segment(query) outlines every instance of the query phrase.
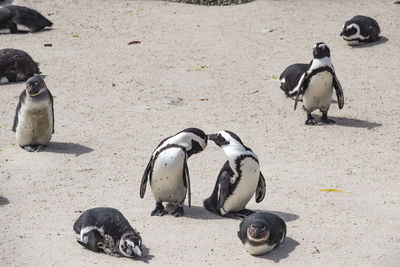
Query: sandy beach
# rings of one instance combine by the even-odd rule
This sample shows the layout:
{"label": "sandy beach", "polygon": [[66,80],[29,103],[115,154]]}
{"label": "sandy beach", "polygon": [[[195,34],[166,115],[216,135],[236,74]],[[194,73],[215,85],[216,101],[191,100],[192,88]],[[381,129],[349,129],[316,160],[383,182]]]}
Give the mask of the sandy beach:
{"label": "sandy beach", "polygon": [[[160,1],[88,0],[18,1],[13,3],[29,7],[39,11],[54,23],[52,29],[30,34],[0,34],[0,48],[23,49],[38,62],[48,88],[54,96],[55,133],[49,146],[42,153],[29,153],[18,147],[11,129],[19,94],[25,87],[24,82],[1,85],[0,130],[0,266],[190,266],[399,266],[400,262],[400,58],[400,5],[395,5],[394,0],[334,1],[257,0],[243,5],[210,7]],[[209,134],[225,129],[233,131],[257,154],[267,185],[267,195],[261,203],[249,202],[246,208],[275,213],[283,218],[287,225],[287,238],[281,246],[265,256],[255,257],[248,254],[237,236],[240,221],[214,216],[202,207],[202,201],[211,194],[219,171],[227,157],[212,141],[205,151],[189,159],[192,195],[192,208],[185,207],[185,217],[150,217],[155,204],[149,185],[144,200],[139,197],[140,180],[152,153],[161,140],[188,127],[199,127]],[[332,63],[343,88],[345,99],[344,109],[340,110],[334,100],[328,115],[337,122],[332,125],[320,124],[305,126],[306,113],[300,108],[293,110],[294,100],[286,98],[280,87],[278,76],[291,63],[310,63],[314,43],[324,41],[330,47]],[[72,226],[83,210],[102,206],[118,208],[141,234],[145,248],[143,258],[136,260],[91,252],[78,244]],[[360,47],[349,47],[339,36],[343,22],[358,14],[370,16],[379,22],[384,41]],[[341,191],[331,192],[322,189],[336,189]],[[141,43],[128,45],[133,40]]]}

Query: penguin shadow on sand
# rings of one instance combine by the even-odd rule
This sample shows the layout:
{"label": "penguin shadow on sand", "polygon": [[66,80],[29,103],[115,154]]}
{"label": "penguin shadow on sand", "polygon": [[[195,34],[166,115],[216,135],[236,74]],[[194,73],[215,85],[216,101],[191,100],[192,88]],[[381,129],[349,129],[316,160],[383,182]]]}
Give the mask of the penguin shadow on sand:
{"label": "penguin shadow on sand", "polygon": [[149,261],[153,259],[154,257],[155,256],[150,254],[150,249],[148,248],[143,244],[142,245],[142,256],[138,258],[135,259],[136,261],[140,261],[144,263],[149,264]]}
{"label": "penguin shadow on sand", "polygon": [[223,217],[210,212],[207,210],[202,206],[193,206],[193,205],[189,208],[190,207],[185,207],[185,212],[184,217],[190,218],[192,219],[211,220],[228,219],[230,218]]}
{"label": "penguin shadow on sand", "polygon": [[4,197],[0,196],[0,206],[4,206],[10,203],[8,199]]}
{"label": "penguin shadow on sand", "polygon": [[[297,246],[301,244],[300,243],[292,238],[288,236],[286,236],[284,241],[277,247],[272,251],[266,254],[254,257],[269,259],[267,260],[272,260],[276,263],[277,263],[281,260],[288,257],[290,253],[294,251]],[[283,219],[286,223],[297,220],[299,216],[295,214],[277,211],[272,211],[254,210],[257,211],[264,212],[268,212],[276,215]],[[291,225],[287,226],[287,231],[290,236],[290,226]]]}
{"label": "penguin shadow on sand", "polygon": [[336,125],[346,127],[360,128],[364,128],[370,130],[383,125],[384,124],[374,122],[370,122],[365,120],[361,120],[357,119],[340,117],[329,116],[329,118],[335,121],[335,123],[330,124],[320,123],[321,117],[318,115],[313,115],[316,119],[318,123],[312,126],[324,126],[328,125],[328,126],[332,125]]}
{"label": "penguin shadow on sand", "polygon": [[73,143],[55,142],[50,142],[44,151],[47,152],[56,153],[69,154],[73,154],[77,157],[83,154],[89,153],[93,151],[93,149],[82,145]]}
{"label": "penguin shadow on sand", "polygon": [[370,47],[382,44],[387,42],[388,40],[389,39],[383,36],[380,36],[377,40],[372,42],[362,43],[355,45],[348,45],[352,48],[363,48]]}

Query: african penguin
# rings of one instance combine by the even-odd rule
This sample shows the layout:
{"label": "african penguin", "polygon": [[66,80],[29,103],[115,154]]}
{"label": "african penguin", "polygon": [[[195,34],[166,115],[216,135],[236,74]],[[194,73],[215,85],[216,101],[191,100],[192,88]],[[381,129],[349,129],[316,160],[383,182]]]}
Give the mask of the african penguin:
{"label": "african penguin", "polygon": [[130,258],[140,257],[142,253],[141,249],[142,245],[142,240],[138,232],[134,229],[132,227],[122,213],[115,208],[100,207],[87,210],[81,214],[74,224],[73,228],[75,232],[80,235],[80,239],[76,241],[86,248],[99,253],[102,249],[106,253],[112,255],[116,255],[120,254]]}
{"label": "african penguin", "polygon": [[260,255],[265,254],[271,251],[284,241],[286,234],[286,225],[284,221],[278,216],[274,214],[263,212],[256,212],[243,219],[239,226],[239,230],[237,233],[239,238],[245,246],[246,250],[252,255]]}
{"label": "african penguin", "polygon": [[[306,125],[314,125],[316,122],[311,114],[314,110],[319,109],[322,113],[321,122],[328,123],[334,123],[334,121],[329,119],[327,115],[329,109],[332,101],[332,96],[333,88],[335,88],[339,109],[342,109],[344,104],[344,98],[342,88],[336,76],[333,65],[331,64],[330,55],[330,51],[327,45],[322,42],[318,42],[313,49],[313,56],[314,58],[308,66],[306,71],[303,73],[304,67],[299,68],[292,65],[287,68],[281,76],[284,80],[285,86],[290,84],[291,89],[295,83],[296,85],[293,89],[288,90],[287,94],[292,96],[296,94],[296,99],[294,109],[296,109],[299,96],[302,95],[303,103],[303,107],[307,114]],[[297,82],[297,84],[295,81],[301,73],[301,75]]]}
{"label": "african penguin", "polygon": [[24,81],[31,77],[35,74],[39,74],[41,73],[39,69],[38,64],[32,59],[30,55],[25,52],[21,50],[15,49],[10,49],[0,49],[0,84],[5,83],[11,82]]}
{"label": "african penguin", "polygon": [[214,213],[231,218],[242,218],[254,212],[244,208],[253,195],[255,194],[255,199],[257,203],[261,202],[264,198],[266,193],[266,186],[264,178],[260,170],[258,159],[251,149],[245,146],[237,135],[229,131],[221,131],[216,134],[212,134],[208,136],[209,140],[214,141],[216,145],[222,148],[228,159],[221,169],[211,196],[205,200],[203,204],[206,209]]}
{"label": "african penguin", "polygon": [[357,15],[352,18],[344,23],[342,31],[340,35],[349,45],[356,44],[367,42],[372,42],[378,40],[380,32],[380,28],[376,20],[366,16]]}
{"label": "african penguin", "polygon": [[172,214],[176,217],[183,216],[184,212],[183,205],[187,192],[188,196],[188,205],[191,206],[191,197],[189,171],[187,164],[187,159],[192,155],[203,151],[207,145],[207,136],[202,130],[195,128],[189,128],[163,140],[153,152],[142,177],[140,189],[140,197],[143,198],[145,193],[147,181],[149,180],[153,195],[156,201],[156,208],[151,212],[151,216],[155,215],[162,216],[168,213],[164,209],[162,202],[172,203],[178,205]]}
{"label": "african penguin", "polygon": [[19,146],[30,152],[37,151],[37,152],[42,151],[49,142],[54,132],[54,120],[53,97],[49,90],[48,90],[44,81],[40,76],[32,76],[26,83],[26,88],[20,95],[14,119],[12,130],[16,135],[16,139]]}
{"label": "african penguin", "polygon": [[53,23],[46,18],[35,10],[21,6],[11,5],[0,8],[0,29],[9,29],[11,33],[18,33],[17,25],[21,25],[27,27],[33,32],[39,31],[46,27],[50,27]]}

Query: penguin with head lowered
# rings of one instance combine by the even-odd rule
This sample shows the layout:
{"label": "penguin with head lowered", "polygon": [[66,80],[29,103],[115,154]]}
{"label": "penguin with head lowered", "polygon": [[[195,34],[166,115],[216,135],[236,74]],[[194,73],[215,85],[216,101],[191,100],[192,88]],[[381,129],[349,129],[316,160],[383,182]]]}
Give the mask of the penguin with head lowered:
{"label": "penguin with head lowered", "polygon": [[37,152],[42,151],[50,141],[51,137],[54,132],[54,119],[53,98],[44,81],[40,76],[35,76],[28,79],[26,83],[26,88],[20,95],[14,119],[12,130],[16,135],[16,139],[19,146],[30,152],[36,151]]}
{"label": "penguin with head lowered", "polygon": [[74,224],[73,228],[76,233],[80,235],[80,239],[76,241],[86,248],[95,252],[99,252],[102,250],[108,254],[113,255],[120,254],[126,257],[133,258],[138,257],[142,255],[141,249],[142,245],[142,240],[139,234],[129,223],[122,213],[114,208],[101,207],[87,210],[81,214]]}
{"label": "penguin with head lowered", "polygon": [[340,35],[349,45],[360,44],[360,43],[371,42],[378,40],[380,32],[380,28],[376,20],[366,16],[357,15],[352,18],[344,23],[342,31]]}
{"label": "penguin with head lowered", "polygon": [[231,218],[244,218],[254,212],[244,208],[255,193],[255,199],[257,203],[261,202],[264,198],[266,193],[266,187],[265,180],[260,170],[258,159],[251,149],[245,146],[238,136],[232,132],[228,131],[222,131],[208,136],[209,140],[214,141],[216,145],[222,148],[228,159],[220,171],[213,191],[210,197],[205,200],[203,204],[206,209],[214,213]]}
{"label": "penguin with head lowered", "polygon": [[176,209],[172,214],[176,217],[184,216],[183,204],[187,193],[188,196],[188,205],[191,206],[191,197],[189,171],[187,164],[187,159],[191,156],[204,150],[207,145],[207,136],[202,130],[195,128],[189,128],[163,140],[154,151],[145,170],[141,181],[140,192],[140,197],[143,198],[146,190],[147,181],[149,181],[153,195],[156,201],[156,208],[151,212],[151,216],[155,215],[160,216],[167,214],[162,203],[165,202],[176,204]]}
{"label": "penguin with head lowered", "polygon": [[344,104],[344,98],[342,88],[336,74],[330,58],[330,50],[326,44],[322,42],[318,42],[313,49],[313,56],[314,58],[308,66],[304,64],[295,64],[287,67],[281,75],[281,87],[288,96],[296,96],[294,109],[296,109],[299,97],[302,95],[303,107],[307,114],[307,120],[304,122],[308,125],[312,125],[316,123],[311,113],[315,110],[319,109],[322,113],[321,123],[334,123],[334,121],[329,119],[327,115],[329,109],[332,101],[333,88],[335,88],[339,109],[342,109]]}
{"label": "penguin with head lowered", "polygon": [[21,6],[11,5],[0,8],[0,29],[9,29],[11,33],[19,33],[17,25],[22,25],[28,28],[33,32],[39,31],[46,27],[50,27],[53,23],[46,18],[36,10]]}

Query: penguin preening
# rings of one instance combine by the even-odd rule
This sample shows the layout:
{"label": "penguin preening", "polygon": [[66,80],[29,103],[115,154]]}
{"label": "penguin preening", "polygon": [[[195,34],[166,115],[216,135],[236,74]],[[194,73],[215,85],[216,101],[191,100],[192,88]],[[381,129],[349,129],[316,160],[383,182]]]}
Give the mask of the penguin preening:
{"label": "penguin preening", "polygon": [[11,33],[18,33],[17,25],[21,25],[27,27],[33,32],[39,31],[46,27],[50,27],[53,23],[50,21],[37,11],[26,7],[13,5],[5,6],[0,9],[0,29],[9,29]]}
{"label": "penguin preening", "polygon": [[140,189],[140,197],[143,198],[146,190],[147,181],[149,181],[153,195],[156,201],[156,208],[151,212],[151,216],[155,215],[162,216],[167,214],[162,203],[165,202],[172,203],[177,206],[175,210],[172,214],[176,217],[184,216],[183,204],[187,193],[189,208],[191,205],[191,196],[189,172],[187,164],[187,159],[191,156],[204,150],[207,145],[207,136],[202,130],[195,128],[189,128],[163,140],[153,152],[142,177]]}
{"label": "penguin preening", "polygon": [[330,58],[330,50],[325,43],[319,42],[313,48],[313,59],[306,69],[305,64],[295,64],[290,66],[285,69],[280,78],[281,82],[281,87],[285,92],[287,96],[296,96],[294,109],[296,109],[299,98],[302,95],[303,107],[307,114],[306,125],[314,125],[316,122],[311,114],[314,110],[319,109],[322,113],[321,122],[328,123],[334,123],[334,121],[329,119],[327,115],[329,109],[332,101],[333,88],[335,88],[339,109],[342,109],[344,104],[344,98],[342,88],[336,74]]}
{"label": "penguin preening", "polygon": [[378,40],[380,32],[380,28],[376,20],[366,16],[357,15],[352,18],[344,23],[342,31],[340,35],[349,45],[356,44],[367,42],[372,42]]}
{"label": "penguin preening", "polygon": [[102,250],[106,253],[112,255],[120,254],[130,258],[140,257],[142,253],[141,249],[142,245],[142,240],[139,233],[133,228],[122,214],[121,212],[113,208],[100,207],[87,210],[81,214],[74,224],[73,228],[76,233],[80,235],[80,239],[76,241],[86,248],[95,252],[99,252]]}
{"label": "penguin preening", "polygon": [[237,233],[239,238],[245,246],[246,250],[252,255],[260,255],[265,254],[271,251],[284,241],[286,234],[287,229],[284,221],[280,217],[276,215],[271,213],[261,212],[256,212],[243,219],[239,226],[239,230]]}
{"label": "penguin preening", "polygon": [[39,69],[38,64],[32,59],[30,55],[25,52],[21,50],[15,49],[0,49],[0,84],[5,83],[11,82],[24,81],[36,74],[40,74],[41,73]]}
{"label": "penguin preening", "polygon": [[35,76],[28,79],[26,83],[26,88],[20,95],[14,119],[12,130],[16,135],[16,139],[19,146],[30,152],[37,151],[37,152],[42,151],[49,142],[54,132],[54,119],[53,98],[44,81],[40,76]]}
{"label": "penguin preening", "polygon": [[265,180],[260,170],[258,159],[251,149],[245,146],[237,135],[229,131],[221,131],[216,134],[212,134],[208,136],[209,140],[214,141],[216,145],[222,148],[228,159],[221,169],[211,196],[205,200],[203,204],[206,209],[216,214],[232,218],[242,218],[254,212],[244,208],[255,193],[255,199],[257,203],[261,202],[264,198],[266,193],[266,187]]}

